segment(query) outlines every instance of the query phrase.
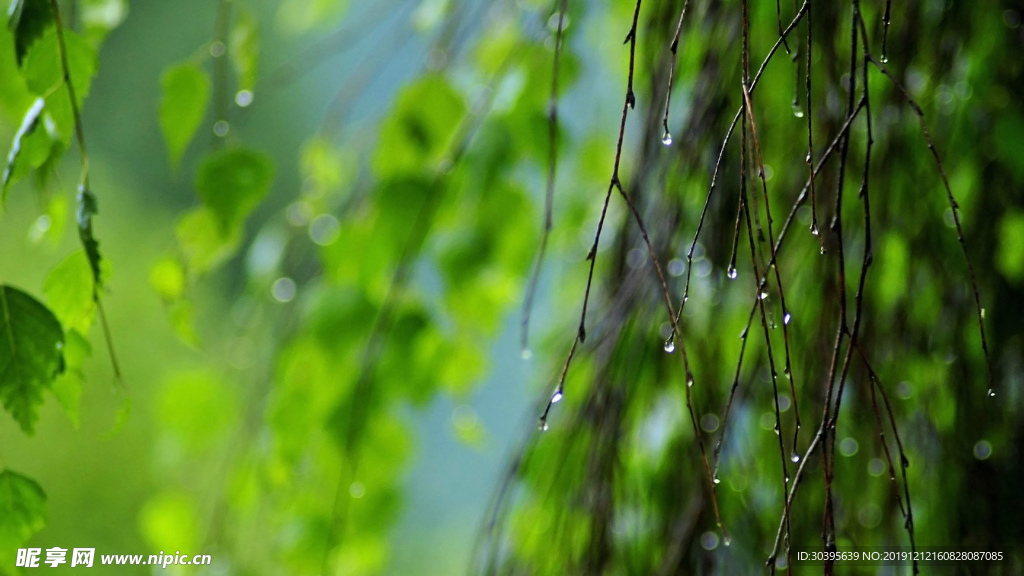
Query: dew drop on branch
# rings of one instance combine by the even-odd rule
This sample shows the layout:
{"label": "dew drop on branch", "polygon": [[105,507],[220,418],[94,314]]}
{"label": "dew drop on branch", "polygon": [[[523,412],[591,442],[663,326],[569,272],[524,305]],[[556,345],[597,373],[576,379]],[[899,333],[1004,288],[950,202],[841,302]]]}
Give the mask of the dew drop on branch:
{"label": "dew drop on branch", "polygon": [[727,272],[727,277],[731,280],[732,280],[736,279],[738,274],[736,269],[734,266],[730,266]]}
{"label": "dew drop on branch", "polygon": [[783,318],[783,324],[788,325],[791,319],[791,314],[787,312],[785,312]]}
{"label": "dew drop on branch", "polygon": [[790,460],[794,463],[798,463],[800,460],[800,456],[795,451],[791,456]]}
{"label": "dew drop on branch", "polygon": [[563,393],[560,388],[554,392],[551,398],[551,402],[552,404],[560,402],[563,398]]}
{"label": "dew drop on branch", "polygon": [[666,353],[674,353],[675,349],[674,339],[670,338],[671,339],[666,340],[664,344],[663,348]]}
{"label": "dew drop on branch", "polygon": [[794,102],[792,107],[793,113],[796,118],[804,118],[804,112],[801,106],[798,102]]}
{"label": "dew drop on branch", "polygon": [[663,145],[667,146],[671,146],[673,143],[673,139],[670,133],[671,132],[665,131],[662,140]]}

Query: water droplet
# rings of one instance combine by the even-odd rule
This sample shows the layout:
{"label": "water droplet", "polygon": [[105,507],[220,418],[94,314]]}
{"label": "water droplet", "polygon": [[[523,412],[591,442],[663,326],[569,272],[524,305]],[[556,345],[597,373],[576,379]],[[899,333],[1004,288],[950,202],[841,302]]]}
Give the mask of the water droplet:
{"label": "water droplet", "polygon": [[294,299],[297,293],[297,286],[293,279],[286,277],[280,277],[272,284],[271,291],[272,295],[277,302],[286,303]]}
{"label": "water droplet", "polygon": [[563,398],[563,393],[560,388],[554,392],[551,398],[551,402],[552,404],[560,402]]}
{"label": "water droplet", "polygon": [[979,460],[987,460],[992,454],[992,446],[990,442],[986,440],[981,440],[975,444],[973,451],[975,458]]}
{"label": "water droplet", "polygon": [[890,61],[889,60],[888,55],[884,54],[880,57],[881,63],[886,64]]}
{"label": "water droplet", "polygon": [[673,142],[672,136],[671,136],[670,132],[666,131],[665,132],[662,139],[662,141],[663,145],[667,146],[671,146]]}
{"label": "water droplet", "polygon": [[790,477],[787,473],[784,477],[784,481],[787,485],[790,481]]}
{"label": "water droplet", "polygon": [[252,104],[254,97],[253,91],[247,90],[241,90],[236,94],[235,99],[236,104],[240,107],[247,107]]}
{"label": "water droplet", "polygon": [[783,317],[783,324],[788,325],[791,319],[791,317],[790,313],[786,312]]}
{"label": "water droplet", "polygon": [[716,476],[713,479],[713,483],[717,485],[721,483],[721,479]]}
{"label": "water droplet", "polygon": [[670,339],[666,340],[664,344],[663,348],[666,353],[674,353],[675,349],[674,339]]}
{"label": "water droplet", "polygon": [[694,384],[694,380],[692,376],[688,376],[687,379],[687,387],[691,389]]}
{"label": "water droplet", "polygon": [[527,348],[523,348],[521,352],[521,358],[524,360],[529,360],[531,359],[533,354],[531,349]]}
{"label": "water droplet", "polygon": [[988,396],[991,397],[995,397],[996,394],[994,390],[990,388],[988,391]]}
{"label": "water droplet", "polygon": [[901,453],[901,464],[903,468],[908,468],[910,464],[908,459],[903,455]]}
{"label": "water droplet", "polygon": [[804,118],[804,112],[802,108],[798,102],[794,102],[792,107],[793,113],[796,118]]}
{"label": "water droplet", "polygon": [[723,542],[724,546],[728,547],[731,546],[731,539],[728,535],[723,538]]}
{"label": "water droplet", "polygon": [[546,421],[547,420],[541,419],[538,426],[538,429],[543,432],[548,430],[548,425]]}
{"label": "water droplet", "polygon": [[826,255],[827,252],[825,247],[823,245],[820,249],[820,254],[822,255]]}
{"label": "water droplet", "polygon": [[784,370],[784,375],[787,379],[791,379],[791,371],[789,366],[787,366]]}
{"label": "water droplet", "polygon": [[731,264],[727,272],[727,277],[731,280],[733,280],[737,278],[738,274],[737,269],[733,266]]}
{"label": "water droplet", "polygon": [[761,292],[759,295],[759,299],[763,300],[764,299],[768,297],[768,293],[766,292]]}
{"label": "water droplet", "polygon": [[812,224],[810,228],[810,232],[815,236],[819,236],[820,233],[818,228],[816,224]]}
{"label": "water droplet", "polygon": [[800,460],[800,455],[794,452],[791,457],[791,461],[794,463],[798,463]]}
{"label": "water droplet", "polygon": [[980,316],[984,321],[986,313],[986,309],[984,308],[982,308],[980,314]]}
{"label": "water droplet", "polygon": [[776,435],[780,434],[780,430],[777,424],[773,428],[773,430]]}
{"label": "water droplet", "polygon": [[219,137],[224,137],[228,134],[230,127],[227,121],[223,120],[219,120],[214,124],[213,129],[214,134]]}

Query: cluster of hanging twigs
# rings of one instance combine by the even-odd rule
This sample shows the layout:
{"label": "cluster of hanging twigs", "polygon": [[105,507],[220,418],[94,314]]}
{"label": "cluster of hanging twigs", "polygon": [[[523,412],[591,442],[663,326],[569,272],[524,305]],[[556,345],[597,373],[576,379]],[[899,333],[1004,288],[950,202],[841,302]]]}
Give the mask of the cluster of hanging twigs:
{"label": "cluster of hanging twigs", "polygon": [[[741,2],[742,48],[740,106],[732,120],[718,154],[704,206],[686,257],[686,278],[677,310],[641,213],[620,180],[619,171],[627,118],[635,105],[634,78],[638,24],[642,0],[637,0],[625,43],[629,44],[629,64],[625,95],[611,175],[589,255],[589,267],[580,320],[557,383],[540,417],[540,428],[545,431],[552,406],[563,398],[566,378],[578,348],[586,339],[586,318],[598,248],[612,194],[616,189],[632,213],[650,256],[672,330],[664,351],[679,354],[686,381],[686,402],[703,465],[717,525],[728,543],[728,535],[719,513],[716,490],[721,449],[740,376],[748,334],[755,315],[759,315],[765,341],[774,398],[775,428],[778,439],[783,508],[775,541],[766,564],[773,574],[781,547],[790,571],[790,512],[811,456],[820,451],[825,497],[821,536],[826,549],[835,549],[836,535],[833,482],[835,466],[835,434],[847,375],[855,353],[868,374],[870,402],[893,488],[912,548],[916,548],[913,514],[906,471],[909,464],[889,399],[859,340],[867,274],[872,262],[870,186],[871,150],[873,143],[869,71],[874,69],[887,79],[918,118],[921,133],[939,172],[969,273],[991,395],[992,373],[980,295],[965,241],[959,213],[943,164],[929,134],[921,107],[885,65],[891,2],[885,2],[880,59],[874,56],[858,0],[851,0],[849,85],[845,116],[838,132],[823,150],[815,150],[812,87],[812,1],[804,0],[786,28],[782,24],[781,6],[777,5],[779,37],[751,78],[749,0]],[[735,375],[725,408],[719,436],[710,461],[691,396],[694,378],[679,324],[688,299],[694,254],[716,187],[722,162],[738,122],[740,126],[740,189],[727,278],[735,279],[737,250],[742,230],[746,231],[751,254],[754,283],[754,299],[743,330]],[[830,234],[829,245],[834,245],[839,306],[836,333],[824,389],[822,416],[814,436],[800,453],[801,420],[789,343],[789,316],[778,258],[799,209],[810,200],[811,233],[818,240],[821,255],[827,255],[825,234]],[[799,61],[787,38],[794,35],[802,22],[806,31],[804,83],[807,114],[797,111],[799,98],[794,96],[794,110],[807,120],[807,179],[776,236],[752,99],[758,81],[780,47]],[[867,133],[861,182],[857,195],[862,208],[864,243],[852,313],[848,307],[846,265],[842,213],[845,174],[851,145],[851,127],[862,119]],[[526,351],[529,313],[551,226],[551,210],[556,164],[555,139],[557,118],[558,64],[562,47],[562,24],[566,7],[566,0],[555,0],[558,17],[552,97],[549,105],[550,151],[545,207],[545,227],[523,310],[523,346]],[[788,447],[783,436],[776,354],[772,349],[766,300],[772,290],[777,290],[782,313],[784,375],[788,381],[794,410],[792,441]],[[839,159],[833,214],[827,231],[819,228],[816,178],[835,154]],[[669,114],[679,43],[689,2],[684,0],[670,48],[671,57],[663,120],[663,144],[672,145]],[[747,169],[756,169],[768,235],[767,261],[761,266],[754,234],[763,242],[762,218],[757,212],[757,191],[747,192],[748,184],[756,186]],[[894,438],[902,475],[902,490],[897,479],[886,424]],[[812,384],[816,379],[806,374],[804,382]],[[833,566],[826,563],[825,574],[832,574]],[[877,404],[881,395],[885,418]],[[797,466],[791,476],[789,463]]]}

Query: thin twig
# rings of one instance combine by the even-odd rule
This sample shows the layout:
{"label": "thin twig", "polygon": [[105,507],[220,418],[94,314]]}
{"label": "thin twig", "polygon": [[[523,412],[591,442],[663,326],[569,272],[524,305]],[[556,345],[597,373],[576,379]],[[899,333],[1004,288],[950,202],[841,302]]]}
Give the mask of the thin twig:
{"label": "thin twig", "polygon": [[564,21],[568,0],[557,0],[558,22],[555,40],[551,89],[548,105],[548,140],[549,148],[547,178],[545,189],[545,208],[542,234],[538,251],[531,274],[522,309],[521,324],[521,346],[524,357],[529,355],[529,326],[533,302],[552,227],[553,213],[553,203],[557,164],[558,100],[559,73]]}

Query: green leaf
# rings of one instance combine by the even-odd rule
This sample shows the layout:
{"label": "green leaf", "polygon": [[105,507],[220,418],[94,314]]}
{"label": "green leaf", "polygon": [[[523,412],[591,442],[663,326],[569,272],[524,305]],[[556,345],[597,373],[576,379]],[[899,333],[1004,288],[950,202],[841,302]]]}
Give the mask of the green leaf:
{"label": "green leaf", "polygon": [[[20,70],[20,63],[16,51],[14,33],[5,26],[0,26],[0,78],[4,78],[0,85],[0,111],[3,115],[3,120],[20,121],[23,111],[29,107],[36,96],[29,91]],[[18,116],[13,116],[14,112]]]}
{"label": "green leaf", "polygon": [[459,124],[465,115],[466,107],[464,100],[441,75],[428,75],[404,89],[391,113],[383,123],[373,168],[379,177],[410,172],[436,169],[439,162],[449,151],[449,146]]}
{"label": "green leaf", "polygon": [[109,32],[121,24],[128,15],[128,0],[80,0],[80,19],[85,31],[85,36],[93,46],[98,46]]}
{"label": "green leaf", "polygon": [[53,384],[52,391],[58,402],[73,425],[77,429],[80,425],[80,403],[85,376],[82,368],[85,362],[92,354],[92,348],[88,340],[76,330],[71,330],[66,333],[65,340],[64,353],[66,368],[65,372],[58,377]]}
{"label": "green leaf", "polygon": [[99,251],[99,244],[93,233],[92,217],[98,214],[97,200],[94,194],[84,187],[80,187],[78,195],[77,222],[80,240],[85,252],[93,277],[92,294],[95,299],[103,282],[101,267],[101,255]]}
{"label": "green leaf", "polygon": [[344,15],[350,0],[285,0],[281,5],[277,15],[278,22],[285,31],[293,33],[303,32],[318,27],[331,27]]}
{"label": "green leaf", "polygon": [[233,254],[241,241],[240,230],[232,230],[225,236],[218,226],[215,217],[209,209],[201,207],[188,212],[180,218],[176,226],[176,236],[187,267],[191,273],[202,274],[216,267]]}
{"label": "green leaf", "polygon": [[1000,239],[995,260],[998,268],[1008,280],[1014,283],[1024,282],[1024,245],[1020,242],[1024,235],[1024,212],[1014,211],[1005,215],[1000,222]]}
{"label": "green leaf", "polygon": [[[74,122],[67,87],[64,83],[64,76],[55,29],[51,28],[31,46],[22,64],[22,70],[30,90],[37,94],[46,94],[46,112],[52,121],[54,129],[60,142],[66,145],[70,143],[74,130]],[[73,85],[77,104],[80,108],[90,91],[92,80],[98,69],[97,53],[87,41],[73,31],[65,29],[64,36],[70,79]]]}
{"label": "green leaf", "polygon": [[218,435],[231,425],[237,413],[238,402],[236,392],[225,383],[223,378],[209,370],[202,369],[180,372],[174,375],[161,389],[158,401],[158,408],[159,419],[167,430],[183,443],[186,448],[198,452],[211,445]]}
{"label": "green leaf", "polygon": [[0,551],[5,555],[25,543],[31,535],[43,528],[46,522],[46,495],[38,483],[27,477],[10,470],[3,470],[0,474]]}
{"label": "green leaf", "polygon": [[42,35],[44,31],[53,21],[53,14],[47,0],[12,0],[8,12],[8,28],[15,34],[17,60],[20,63],[31,45]]}
{"label": "green leaf", "polygon": [[264,153],[244,148],[234,148],[215,153],[206,157],[199,168],[196,180],[196,188],[205,205],[215,220],[223,237],[229,236],[239,229],[253,209],[264,199],[269,192],[274,172],[273,163],[269,156]]}
{"label": "green leaf", "polygon": [[6,285],[0,287],[0,400],[26,433],[32,434],[37,416],[37,410],[43,399],[43,393],[63,369],[63,358],[62,351],[64,335],[59,322],[50,310],[26,293]]}
{"label": "green leaf", "polygon": [[228,53],[238,78],[238,89],[251,91],[255,85],[257,79],[260,47],[260,35],[258,22],[249,11],[239,11],[229,37],[229,49]]}
{"label": "green leaf", "polygon": [[210,95],[211,83],[207,75],[197,64],[183,63],[168,68],[161,77],[162,97],[159,113],[159,120],[168,152],[168,158],[172,168],[176,168],[185,150],[203,121]]}
{"label": "green leaf", "polygon": [[150,285],[157,294],[166,302],[174,302],[180,299],[184,293],[186,282],[185,272],[180,262],[176,259],[169,257],[163,257],[151,267],[149,279]]}
{"label": "green leaf", "polygon": [[95,303],[93,297],[93,279],[89,261],[84,250],[77,250],[60,262],[47,276],[43,284],[43,292],[51,310],[66,331],[77,330],[84,334],[88,333],[93,321],[95,310]]}
{"label": "green leaf", "polygon": [[139,515],[140,531],[150,545],[158,549],[173,550],[190,550],[197,549],[199,545],[197,534],[200,534],[200,519],[194,503],[186,494],[177,492],[165,492],[152,497],[142,508]]}
{"label": "green leaf", "polygon": [[19,129],[16,133],[13,139],[11,149],[8,156],[7,164],[0,180],[0,199],[5,202],[7,196],[8,186],[11,180],[17,160],[21,152],[23,138],[32,133],[39,124],[39,120],[45,105],[44,99],[38,98],[29,109],[26,113]]}

